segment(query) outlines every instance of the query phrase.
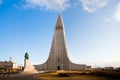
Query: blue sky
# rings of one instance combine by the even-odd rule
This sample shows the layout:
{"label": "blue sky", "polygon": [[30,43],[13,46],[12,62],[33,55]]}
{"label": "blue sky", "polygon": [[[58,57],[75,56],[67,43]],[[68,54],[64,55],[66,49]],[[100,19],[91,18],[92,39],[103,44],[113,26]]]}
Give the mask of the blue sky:
{"label": "blue sky", "polygon": [[120,66],[120,12],[120,1],[118,0],[0,0],[0,55],[0,61],[10,60],[8,58],[12,57],[14,62],[18,63],[19,65],[23,64],[25,51],[26,52],[28,52],[30,56],[30,60],[32,64],[40,64],[46,61],[48,57],[50,50],[53,36],[54,32],[54,29],[59,12],[61,14],[62,14],[63,19],[65,28],[66,38],[69,57],[71,61],[76,63],[92,65],[93,67],[98,66],[116,66],[114,67]]}

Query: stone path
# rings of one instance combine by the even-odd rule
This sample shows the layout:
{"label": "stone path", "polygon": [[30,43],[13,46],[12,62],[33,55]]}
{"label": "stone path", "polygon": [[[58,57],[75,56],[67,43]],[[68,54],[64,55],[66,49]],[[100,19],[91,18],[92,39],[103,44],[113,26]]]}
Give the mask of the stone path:
{"label": "stone path", "polygon": [[3,77],[13,77],[19,74],[0,74],[0,78]]}
{"label": "stone path", "polygon": [[0,80],[41,80],[35,77],[36,74],[24,74],[26,75],[20,74],[0,74]]}

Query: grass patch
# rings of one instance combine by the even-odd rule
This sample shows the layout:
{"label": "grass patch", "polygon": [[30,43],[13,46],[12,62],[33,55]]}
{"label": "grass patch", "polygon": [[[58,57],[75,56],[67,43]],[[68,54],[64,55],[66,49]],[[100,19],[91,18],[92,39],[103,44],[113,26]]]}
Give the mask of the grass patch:
{"label": "grass patch", "polygon": [[36,77],[41,79],[42,80],[114,80],[116,79],[111,79],[107,77],[97,76],[87,74],[89,73],[84,74],[86,73],[76,72],[67,72],[63,71],[65,72],[56,72],[50,73],[52,72],[48,73],[42,73],[37,75]]}
{"label": "grass patch", "polygon": [[114,71],[94,71],[90,73],[89,74],[89,75],[98,76],[106,77],[111,78],[113,78],[120,79],[120,72]]}
{"label": "grass patch", "polygon": [[67,73],[59,73],[58,72],[57,77],[70,77],[71,75]]}

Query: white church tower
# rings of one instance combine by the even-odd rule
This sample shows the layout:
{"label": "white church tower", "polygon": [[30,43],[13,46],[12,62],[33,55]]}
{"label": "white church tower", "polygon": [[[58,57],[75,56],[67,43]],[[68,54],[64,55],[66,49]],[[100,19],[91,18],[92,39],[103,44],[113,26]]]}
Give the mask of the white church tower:
{"label": "white church tower", "polygon": [[64,24],[62,18],[62,17],[63,16],[59,15],[55,26],[53,39],[52,42],[50,53],[48,58],[46,62],[42,64],[38,65],[35,66],[37,70],[49,70],[47,71],[54,70],[86,70],[87,66],[82,64],[76,64],[71,62],[68,56],[68,53],[66,43],[65,33]]}

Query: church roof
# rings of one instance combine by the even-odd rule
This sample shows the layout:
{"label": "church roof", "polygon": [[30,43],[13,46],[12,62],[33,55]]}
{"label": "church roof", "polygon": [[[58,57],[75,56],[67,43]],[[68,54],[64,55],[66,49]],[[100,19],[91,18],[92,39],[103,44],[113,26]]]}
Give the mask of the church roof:
{"label": "church roof", "polygon": [[56,24],[56,28],[54,29],[63,29],[64,27],[64,25],[63,20],[61,14],[59,14]]}

